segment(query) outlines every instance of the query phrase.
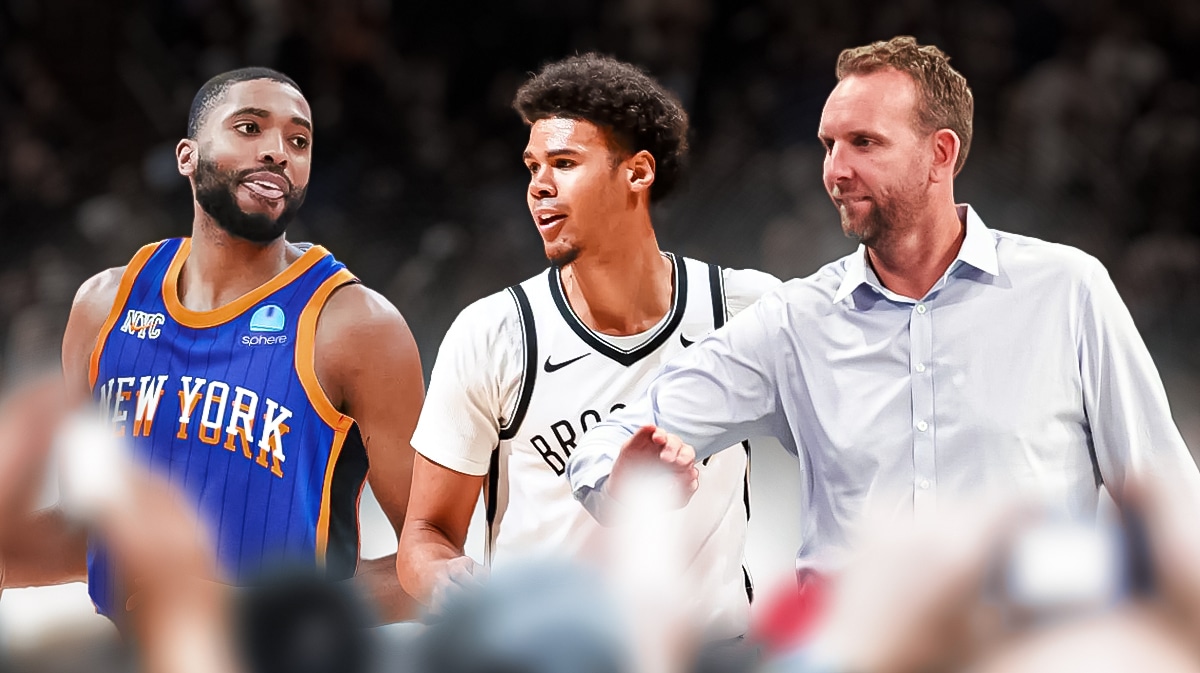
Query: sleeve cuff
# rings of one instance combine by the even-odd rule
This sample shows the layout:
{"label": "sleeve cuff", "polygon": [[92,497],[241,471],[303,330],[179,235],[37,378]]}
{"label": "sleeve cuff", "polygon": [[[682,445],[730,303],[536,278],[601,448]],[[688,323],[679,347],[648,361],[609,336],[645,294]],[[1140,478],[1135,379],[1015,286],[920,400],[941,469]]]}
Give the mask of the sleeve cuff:
{"label": "sleeve cuff", "polygon": [[416,452],[428,460],[441,466],[456,472],[472,476],[483,476],[487,474],[490,467],[490,459],[481,463],[462,456],[447,454],[443,452],[432,452],[415,444],[412,446]]}

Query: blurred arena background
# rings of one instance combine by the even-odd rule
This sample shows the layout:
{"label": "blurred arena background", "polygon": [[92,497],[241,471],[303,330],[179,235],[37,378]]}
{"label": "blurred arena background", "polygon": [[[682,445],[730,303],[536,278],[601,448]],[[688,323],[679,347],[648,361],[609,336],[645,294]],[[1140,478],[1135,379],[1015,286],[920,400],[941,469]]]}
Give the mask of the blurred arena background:
{"label": "blurred arena background", "polygon": [[[173,152],[195,90],[216,72],[244,65],[270,65],[297,79],[313,106],[316,126],[314,170],[306,204],[288,238],[322,243],[401,309],[417,338],[427,374],[448,323],[466,303],[536,273],[545,263],[524,202],[525,174],[520,157],[527,133],[508,103],[524,76],[545,61],[592,48],[638,63],[677,91],[692,116],[693,170],[686,191],[660,206],[655,220],[663,248],[730,266],[759,268],[784,278],[803,276],[852,249],[821,186],[817,123],[840,49],[903,33],[940,46],[967,77],[976,98],[975,138],[956,196],[975,205],[990,226],[1081,247],[1107,264],[1158,362],[1179,424],[1193,451],[1200,448],[1200,132],[1200,4],[1190,0],[1018,0],[807,2],[792,0],[518,0],[512,2],[353,0],[0,0],[0,215],[6,244],[0,247],[0,377],[55,360],[74,290],[92,273],[125,262],[141,243],[189,233],[191,216],[189,186],[175,171]],[[796,545],[795,462],[775,446],[756,452],[750,560],[760,587],[786,581]],[[62,636],[50,623],[92,623],[83,587],[6,592],[0,604],[0,629],[10,644]],[[394,551],[394,539],[381,514],[367,502],[363,551],[372,556]]]}

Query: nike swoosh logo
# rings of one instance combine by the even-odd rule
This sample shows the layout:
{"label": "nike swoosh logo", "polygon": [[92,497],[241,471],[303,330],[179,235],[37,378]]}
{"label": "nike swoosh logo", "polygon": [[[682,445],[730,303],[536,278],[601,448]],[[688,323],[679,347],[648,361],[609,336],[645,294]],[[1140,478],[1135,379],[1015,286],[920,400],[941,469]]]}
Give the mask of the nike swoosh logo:
{"label": "nike swoosh logo", "polygon": [[547,373],[552,373],[569,365],[591,354],[592,353],[584,353],[584,354],[562,362],[556,363],[551,363],[549,356],[544,363],[544,371]]}
{"label": "nike swoosh logo", "polygon": [[685,348],[689,347],[695,343],[695,341],[688,340],[681,332],[680,336],[680,340],[682,344]]}

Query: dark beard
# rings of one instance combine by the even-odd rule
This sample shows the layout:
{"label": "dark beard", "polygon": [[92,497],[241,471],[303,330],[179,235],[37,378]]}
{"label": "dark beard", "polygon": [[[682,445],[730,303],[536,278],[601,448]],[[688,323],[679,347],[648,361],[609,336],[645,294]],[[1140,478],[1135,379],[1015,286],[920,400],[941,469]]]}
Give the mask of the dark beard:
{"label": "dark beard", "polygon": [[884,202],[874,202],[858,231],[854,231],[843,221],[843,231],[847,237],[870,248],[876,248],[886,245],[896,233],[912,228],[912,213],[923,211],[928,201],[928,195],[922,195],[902,201],[892,198]]}
{"label": "dark beard", "polygon": [[883,233],[889,231],[891,227],[890,219],[877,204],[873,205],[858,230],[854,230],[847,222],[843,221],[843,230],[846,236],[856,242],[871,247],[878,241]]}
{"label": "dark beard", "polygon": [[237,204],[234,191],[244,176],[264,170],[281,174],[266,167],[251,169],[239,172],[220,170],[214,162],[200,159],[194,172],[196,201],[221,229],[233,236],[256,243],[268,243],[282,236],[288,225],[294,218],[306,195],[306,188],[298,189],[293,188],[284,198],[286,206],[275,220],[264,214],[246,213]]}
{"label": "dark beard", "polygon": [[547,258],[552,267],[560,269],[564,267],[577,259],[580,252],[577,247],[572,247],[553,256],[547,255]]}

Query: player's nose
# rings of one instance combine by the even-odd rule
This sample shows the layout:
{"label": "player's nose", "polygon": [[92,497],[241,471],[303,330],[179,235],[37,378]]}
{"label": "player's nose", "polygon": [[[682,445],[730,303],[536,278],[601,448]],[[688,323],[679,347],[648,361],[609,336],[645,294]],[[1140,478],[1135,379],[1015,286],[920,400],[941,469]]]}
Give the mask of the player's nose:
{"label": "player's nose", "polygon": [[282,133],[274,132],[269,132],[261,134],[258,146],[258,160],[263,163],[268,164],[274,164],[282,166],[286,166],[289,160],[286,142]]}
{"label": "player's nose", "polygon": [[554,184],[551,171],[543,166],[531,174],[529,189],[529,194],[535,198],[548,198],[556,195],[556,187]]}

